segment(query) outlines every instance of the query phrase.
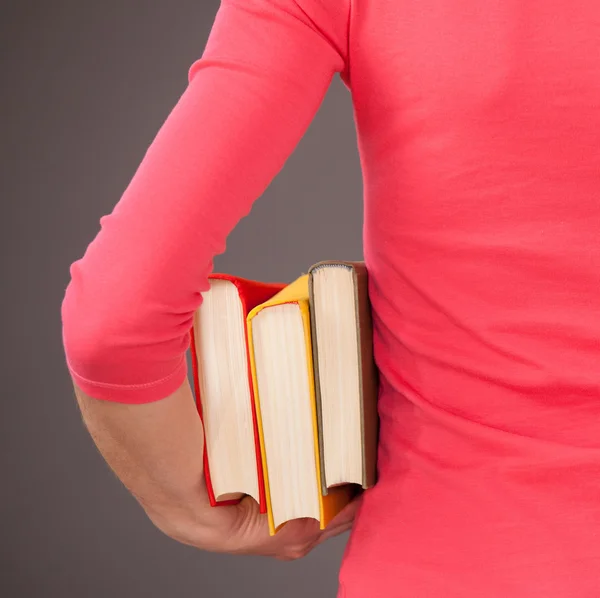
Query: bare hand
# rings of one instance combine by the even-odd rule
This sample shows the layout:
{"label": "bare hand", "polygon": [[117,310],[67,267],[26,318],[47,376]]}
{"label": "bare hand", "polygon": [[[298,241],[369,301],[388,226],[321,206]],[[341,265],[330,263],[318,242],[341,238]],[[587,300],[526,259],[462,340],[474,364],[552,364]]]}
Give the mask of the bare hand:
{"label": "bare hand", "polygon": [[168,536],[178,541],[207,551],[270,556],[283,560],[292,560],[302,557],[319,544],[350,529],[360,498],[353,500],[323,531],[319,530],[318,522],[312,519],[294,520],[285,524],[274,537],[269,535],[267,516],[261,513],[255,500],[247,496],[236,506],[210,507],[203,474],[203,432],[187,382],[173,395],[161,401],[145,405],[124,405],[95,400],[76,388],[76,395],[87,427],[103,457],[116,474],[142,506],[153,523]]}
{"label": "bare hand", "polygon": [[320,530],[317,520],[307,518],[289,521],[273,536],[269,535],[267,516],[260,513],[258,505],[254,499],[246,497],[238,505],[212,508],[209,516],[198,524],[178,530],[175,534],[166,533],[177,540],[204,550],[234,554],[244,554],[274,557],[280,560],[294,560],[305,556],[314,548],[328,539],[347,531],[351,528],[360,498],[356,499],[346,506],[330,523],[325,530]]}

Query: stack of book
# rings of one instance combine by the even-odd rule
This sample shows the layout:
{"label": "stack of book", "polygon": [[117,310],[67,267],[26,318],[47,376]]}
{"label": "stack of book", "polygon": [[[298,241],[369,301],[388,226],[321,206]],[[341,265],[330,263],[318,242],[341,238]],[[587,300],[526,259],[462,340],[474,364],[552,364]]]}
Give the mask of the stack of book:
{"label": "stack of book", "polygon": [[361,489],[373,486],[376,477],[377,415],[377,371],[373,361],[371,313],[367,285],[367,271],[363,262],[321,261],[290,285],[264,283],[223,274],[211,274],[209,291],[203,294],[203,303],[194,316],[191,344],[196,403],[205,431],[204,473],[212,506],[232,504],[246,495],[254,498],[268,518],[271,535],[289,520],[307,517],[318,520],[322,529]]}

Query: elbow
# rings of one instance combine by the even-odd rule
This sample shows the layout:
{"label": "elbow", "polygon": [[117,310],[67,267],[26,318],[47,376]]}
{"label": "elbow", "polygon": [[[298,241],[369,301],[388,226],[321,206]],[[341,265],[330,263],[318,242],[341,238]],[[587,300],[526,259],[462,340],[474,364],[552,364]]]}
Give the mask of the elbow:
{"label": "elbow", "polygon": [[82,285],[75,275],[65,292],[61,309],[63,345],[68,369],[76,385],[89,395],[95,398],[130,403],[148,402],[166,397],[177,389],[183,382],[187,372],[185,356],[189,343],[189,325],[181,320],[175,326],[172,318],[151,308],[153,303],[133,302],[118,293],[102,293],[91,285]]}
{"label": "elbow", "polygon": [[117,375],[116,360],[122,360],[122,344],[119,340],[125,332],[116,320],[117,310],[109,308],[99,297],[96,302],[72,281],[67,288],[62,302],[61,311],[63,348],[70,373],[77,381],[82,380],[96,381],[108,384],[118,384]]}

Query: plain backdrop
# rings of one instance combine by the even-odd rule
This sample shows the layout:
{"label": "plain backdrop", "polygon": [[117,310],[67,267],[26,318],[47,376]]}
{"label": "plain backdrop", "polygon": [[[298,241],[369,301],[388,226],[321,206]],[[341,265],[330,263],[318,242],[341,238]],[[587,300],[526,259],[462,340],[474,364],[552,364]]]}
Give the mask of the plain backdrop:
{"label": "plain backdrop", "polygon": [[[219,4],[217,0],[87,0],[18,0],[0,3],[1,126],[0,133],[0,195],[2,203],[2,401],[0,447],[0,596],[8,598],[201,597],[334,597],[346,536],[332,541],[302,560],[288,563],[256,558],[207,554],[178,544],[158,532],[101,459],[83,427],[73,397],[61,346],[60,306],[69,277],[69,264],[80,257],[98,230],[100,217],[113,209],[157,131],[187,84],[187,69],[202,51]],[[215,269],[258,279],[290,281],[317,260],[362,258],[362,186],[349,93],[337,78],[309,131],[281,173],[229,239],[226,253],[216,259]]]}

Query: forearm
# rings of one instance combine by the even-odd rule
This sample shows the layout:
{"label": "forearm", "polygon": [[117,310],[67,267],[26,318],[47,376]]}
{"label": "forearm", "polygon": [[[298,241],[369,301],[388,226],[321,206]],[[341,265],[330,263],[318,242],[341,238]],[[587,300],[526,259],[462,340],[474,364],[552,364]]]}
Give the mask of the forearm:
{"label": "forearm", "polygon": [[196,525],[207,525],[209,504],[203,477],[203,429],[195,407],[190,387],[187,380],[176,392],[163,400],[141,405],[131,405],[99,400],[88,396],[75,385],[75,392],[84,422],[101,454],[118,477],[139,502],[155,525],[169,535],[186,543],[185,535]]}
{"label": "forearm", "polygon": [[187,380],[175,393],[160,401],[139,405],[131,405],[99,400],[88,396],[75,386],[75,392],[85,423],[99,450],[112,469],[142,506],[155,526],[175,540],[204,550],[242,554],[261,554],[288,560],[301,557],[319,543],[350,528],[356,506],[351,506],[339,515],[326,532],[320,533],[315,521],[299,520],[288,525],[274,537],[270,537],[265,516],[260,514],[258,506],[253,499],[246,499],[236,506],[211,508],[204,483],[203,470],[203,431]]}

